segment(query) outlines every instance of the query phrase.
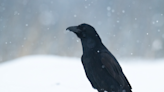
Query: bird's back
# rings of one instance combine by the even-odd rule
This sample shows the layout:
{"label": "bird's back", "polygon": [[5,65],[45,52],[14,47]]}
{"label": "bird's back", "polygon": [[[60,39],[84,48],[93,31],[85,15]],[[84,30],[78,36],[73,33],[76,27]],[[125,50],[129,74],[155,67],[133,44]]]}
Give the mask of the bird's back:
{"label": "bird's back", "polygon": [[[99,91],[99,92],[103,92],[105,91],[110,92],[114,91],[115,92],[131,92],[131,88],[129,83],[125,76],[124,75],[120,66],[114,56],[104,47],[104,49],[98,49],[90,51],[87,53],[83,53],[82,60],[83,65],[86,73],[87,77],[91,83],[93,87]],[[104,56],[104,53],[108,55],[107,59],[105,58],[107,63],[103,63],[103,59],[101,59],[107,56]],[[124,84],[120,84],[119,80],[123,81]],[[110,68],[112,71],[111,73],[109,70]],[[108,61],[109,63],[111,65],[108,65]],[[116,77],[119,76],[121,77]]]}

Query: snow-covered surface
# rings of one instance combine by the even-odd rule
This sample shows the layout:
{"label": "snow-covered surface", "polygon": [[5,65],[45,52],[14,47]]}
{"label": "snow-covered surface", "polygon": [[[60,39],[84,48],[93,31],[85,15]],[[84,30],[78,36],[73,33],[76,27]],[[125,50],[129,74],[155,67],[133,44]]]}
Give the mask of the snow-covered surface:
{"label": "snow-covered surface", "polygon": [[[37,56],[29,56],[17,59],[3,63],[0,64],[0,92],[98,92],[92,88],[89,82],[86,77],[81,63],[79,58],[73,58],[54,56],[48,56],[41,55]],[[131,59],[132,60],[127,60],[129,61],[133,60],[133,62],[122,62],[120,63],[122,67],[124,72],[127,77],[133,88],[133,92],[164,92],[164,71],[164,60],[139,60]],[[121,60],[124,61],[126,60]]]}

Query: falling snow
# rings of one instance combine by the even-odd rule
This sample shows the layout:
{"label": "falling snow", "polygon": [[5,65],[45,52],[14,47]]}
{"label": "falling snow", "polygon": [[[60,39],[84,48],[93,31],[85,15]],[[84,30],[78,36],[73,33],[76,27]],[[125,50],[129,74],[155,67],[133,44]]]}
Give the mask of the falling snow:
{"label": "falling snow", "polygon": [[74,17],[77,17],[77,15],[74,15]]}
{"label": "falling snow", "polygon": [[152,44],[152,49],[156,51],[157,50],[158,50],[162,49],[163,45],[162,41],[158,39],[156,41],[155,39],[153,43]]}
{"label": "falling snow", "polygon": [[139,43],[141,41],[138,40],[135,42]]}
{"label": "falling snow", "polygon": [[[164,16],[163,9],[164,11],[162,0],[159,0],[158,4],[154,4],[151,0],[148,5],[143,1],[123,1],[123,2],[119,0],[112,2],[108,0],[104,1],[98,0],[73,0],[69,1],[61,0],[45,0],[41,1],[37,0],[34,2],[29,2],[29,0],[22,0],[20,3],[18,0],[14,1],[3,0],[0,4],[0,47],[2,47],[0,50],[1,51],[0,56],[3,57],[3,61],[7,60],[11,58],[16,58],[17,56],[26,55],[31,55],[31,53],[44,54],[42,53],[61,55],[76,56],[80,56],[81,54],[80,40],[74,35],[65,30],[68,26],[81,24],[82,23],[87,23],[93,26],[97,31],[102,41],[109,50],[117,56],[121,58],[137,57],[148,58],[154,58],[158,57],[160,58],[164,57],[164,30]],[[66,46],[70,46],[71,43],[72,48],[77,48],[78,50],[73,51],[66,48]],[[21,47],[25,47],[19,50],[17,50]],[[9,3],[13,4],[11,7]],[[141,7],[135,7],[139,5]],[[59,47],[63,49],[61,51]],[[11,55],[7,57],[6,55]]]}
{"label": "falling snow", "polygon": [[85,10],[86,9],[89,7],[85,6]]}
{"label": "falling snow", "polygon": [[98,53],[101,51],[97,50],[97,54]]}
{"label": "falling snow", "polygon": [[107,7],[107,10],[110,11],[111,9],[111,7]]}
{"label": "falling snow", "polygon": [[104,64],[103,66],[102,64],[102,68],[105,68]]}
{"label": "falling snow", "polygon": [[122,10],[122,13],[125,13],[125,10]]}
{"label": "falling snow", "polygon": [[44,25],[52,25],[56,23],[58,19],[58,17],[59,17],[57,12],[55,13],[49,11],[45,11],[41,12],[41,13],[39,17],[40,24],[41,23]]}
{"label": "falling snow", "polygon": [[115,12],[114,8],[113,10],[112,8],[112,12]]}

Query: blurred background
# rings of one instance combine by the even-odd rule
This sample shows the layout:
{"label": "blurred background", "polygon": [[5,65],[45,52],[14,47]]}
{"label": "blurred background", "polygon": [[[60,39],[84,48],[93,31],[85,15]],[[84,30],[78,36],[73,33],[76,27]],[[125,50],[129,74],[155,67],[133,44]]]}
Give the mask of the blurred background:
{"label": "blurred background", "polygon": [[101,38],[103,42],[112,53],[118,58],[134,58],[156,59],[164,57],[164,0],[0,0],[0,62],[2,62],[24,56],[28,55],[47,54],[55,55],[76,57],[80,57],[82,53],[82,49],[80,41],[74,34],[65,30],[68,26],[77,25],[83,23],[87,23],[95,27]]}

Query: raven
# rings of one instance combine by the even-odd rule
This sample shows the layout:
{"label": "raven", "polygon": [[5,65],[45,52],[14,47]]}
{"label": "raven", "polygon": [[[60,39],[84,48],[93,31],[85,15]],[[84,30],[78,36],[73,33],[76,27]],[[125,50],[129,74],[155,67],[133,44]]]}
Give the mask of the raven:
{"label": "raven", "polygon": [[131,89],[132,89],[130,84],[124,74],[121,67],[116,59],[111,53],[103,44],[99,36],[96,31],[91,25],[83,23],[77,26],[71,26],[66,29],[67,30],[74,32],[81,40],[82,45],[83,49],[83,54],[81,58],[82,63],[87,77],[91,84],[93,88],[94,88],[98,90],[98,92],[132,92]]}

